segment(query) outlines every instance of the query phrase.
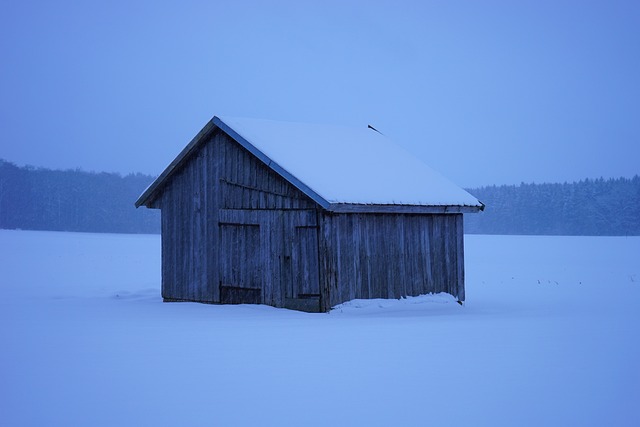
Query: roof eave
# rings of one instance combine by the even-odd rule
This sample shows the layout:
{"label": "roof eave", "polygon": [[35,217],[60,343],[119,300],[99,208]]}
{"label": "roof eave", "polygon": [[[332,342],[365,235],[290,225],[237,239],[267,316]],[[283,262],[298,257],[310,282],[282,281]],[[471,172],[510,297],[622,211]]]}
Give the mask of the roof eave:
{"label": "roof eave", "polygon": [[330,202],[325,199],[304,183],[266,155],[233,129],[215,115],[212,120],[215,124],[219,128],[246,149],[270,168],[301,191],[326,210],[330,206]]}
{"label": "roof eave", "polygon": [[336,213],[404,213],[427,214],[443,214],[466,213],[476,213],[484,209],[484,204],[470,206],[464,205],[414,205],[392,204],[364,204],[342,203],[332,203],[326,210]]}
{"label": "roof eave", "polygon": [[217,127],[214,121],[215,117],[213,118],[200,131],[179,154],[165,169],[158,177],[141,195],[135,203],[136,208],[144,205],[148,207],[155,197],[157,191],[161,188],[164,183],[184,161],[194,149],[196,149],[210,134],[214,132]]}

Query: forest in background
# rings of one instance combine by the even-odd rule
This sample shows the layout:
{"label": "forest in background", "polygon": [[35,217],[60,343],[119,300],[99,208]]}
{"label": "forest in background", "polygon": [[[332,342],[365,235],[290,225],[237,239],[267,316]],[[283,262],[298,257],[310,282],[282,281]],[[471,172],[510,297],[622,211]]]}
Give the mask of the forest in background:
{"label": "forest in background", "polygon": [[572,183],[554,184],[530,184],[490,186],[467,190],[486,205],[484,213],[465,215],[465,232],[475,234],[566,235],[606,235],[611,236],[640,235],[640,177],[637,175],[632,178],[602,179],[587,179]]}
{"label": "forest in background", "polygon": [[[138,173],[124,176],[113,173],[98,173],[79,170],[53,170],[28,166],[21,167],[0,159],[0,229],[11,229],[123,233],[160,233],[160,210],[133,207],[134,202],[155,177]],[[465,233],[474,234],[598,235],[640,235],[640,176],[631,178],[603,179],[586,179],[575,183],[503,185],[466,189],[486,205],[485,212],[465,215]]]}
{"label": "forest in background", "polygon": [[53,170],[28,166],[20,167],[0,159],[0,228],[10,229],[120,233],[160,233],[160,211],[134,207],[134,202],[146,187],[153,181],[154,177],[141,174],[131,174],[124,176],[114,173],[98,173],[79,170]]}

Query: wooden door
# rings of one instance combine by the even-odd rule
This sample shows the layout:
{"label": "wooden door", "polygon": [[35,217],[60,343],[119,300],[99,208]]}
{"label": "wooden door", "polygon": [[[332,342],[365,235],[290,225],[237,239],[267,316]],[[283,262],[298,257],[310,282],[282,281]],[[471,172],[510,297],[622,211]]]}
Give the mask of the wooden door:
{"label": "wooden door", "polygon": [[320,308],[319,272],[318,267],[318,247],[317,226],[295,226],[291,232],[290,260],[287,260],[290,273],[287,278],[288,282],[285,307],[299,310],[317,312]]}
{"label": "wooden door", "polygon": [[319,296],[318,257],[317,226],[295,226],[294,235],[292,246],[293,293],[292,297]]}
{"label": "wooden door", "polygon": [[219,227],[219,239],[220,249],[219,253],[220,283],[220,302],[230,304],[259,304],[263,302],[261,256],[260,228],[258,224],[226,223],[220,222]]}

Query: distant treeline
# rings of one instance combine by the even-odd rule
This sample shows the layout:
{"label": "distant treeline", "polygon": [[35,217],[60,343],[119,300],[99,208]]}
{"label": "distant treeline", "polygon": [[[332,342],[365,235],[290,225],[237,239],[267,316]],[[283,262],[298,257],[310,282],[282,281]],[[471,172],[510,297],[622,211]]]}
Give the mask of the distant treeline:
{"label": "distant treeline", "polygon": [[134,208],[134,202],[146,187],[153,181],[154,177],[141,174],[131,174],[124,176],[112,173],[96,173],[79,170],[53,170],[28,166],[19,167],[0,158],[0,228],[9,229],[125,233],[160,233],[160,216],[158,210],[138,209]]}
{"label": "distant treeline", "polygon": [[[133,207],[133,203],[155,177],[139,174],[122,175],[111,173],[97,173],[78,170],[52,170],[28,166],[20,167],[0,159],[0,228],[42,230],[123,233],[160,233],[160,210]],[[465,215],[465,232],[479,234],[604,235],[640,235],[640,176],[630,178],[585,180],[575,183],[553,184],[525,184],[481,187],[467,190],[486,205],[485,212]]]}
{"label": "distant treeline", "polygon": [[478,214],[465,215],[465,232],[480,234],[529,234],[552,235],[640,235],[640,177],[636,175],[632,178],[604,179],[587,179],[575,183],[553,184],[530,184],[491,186],[467,190],[486,205],[485,211]]}

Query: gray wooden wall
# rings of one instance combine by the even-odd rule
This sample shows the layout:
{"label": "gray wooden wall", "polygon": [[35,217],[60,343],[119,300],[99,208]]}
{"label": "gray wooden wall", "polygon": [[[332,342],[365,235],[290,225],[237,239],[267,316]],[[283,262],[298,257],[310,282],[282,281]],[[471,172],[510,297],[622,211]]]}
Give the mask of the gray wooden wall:
{"label": "gray wooden wall", "polygon": [[219,302],[217,254],[218,240],[218,221],[211,221],[218,209],[220,187],[219,182],[213,178],[219,167],[214,145],[207,144],[191,156],[189,161],[172,176],[154,205],[161,208],[162,238],[162,296],[166,299]]}
{"label": "gray wooden wall", "polygon": [[[184,300],[208,302],[255,302],[255,290],[259,289],[259,302],[280,307],[285,306],[285,298],[302,294],[319,293],[317,284],[313,293],[308,288],[313,285],[300,285],[298,290],[294,283],[317,282],[317,204],[262,163],[224,133],[217,132],[173,175],[153,205],[162,209],[162,296],[168,300]],[[315,260],[313,267],[308,264],[310,258]]]}
{"label": "gray wooden wall", "polygon": [[391,298],[429,293],[446,292],[464,301],[464,267],[462,214],[430,215],[400,214],[326,214],[321,216],[320,258],[322,262],[321,275],[321,286],[323,295],[329,295],[330,307],[352,299]]}
{"label": "gray wooden wall", "polygon": [[217,131],[171,176],[152,206],[162,209],[162,294],[165,299],[223,303],[262,303],[279,307],[288,306],[297,307],[300,300],[307,299],[324,311],[337,304],[356,298],[395,298],[432,292],[447,292],[464,301],[464,283],[462,214],[432,215],[402,214],[333,214],[322,210],[315,202],[270,169],[224,133]]}

